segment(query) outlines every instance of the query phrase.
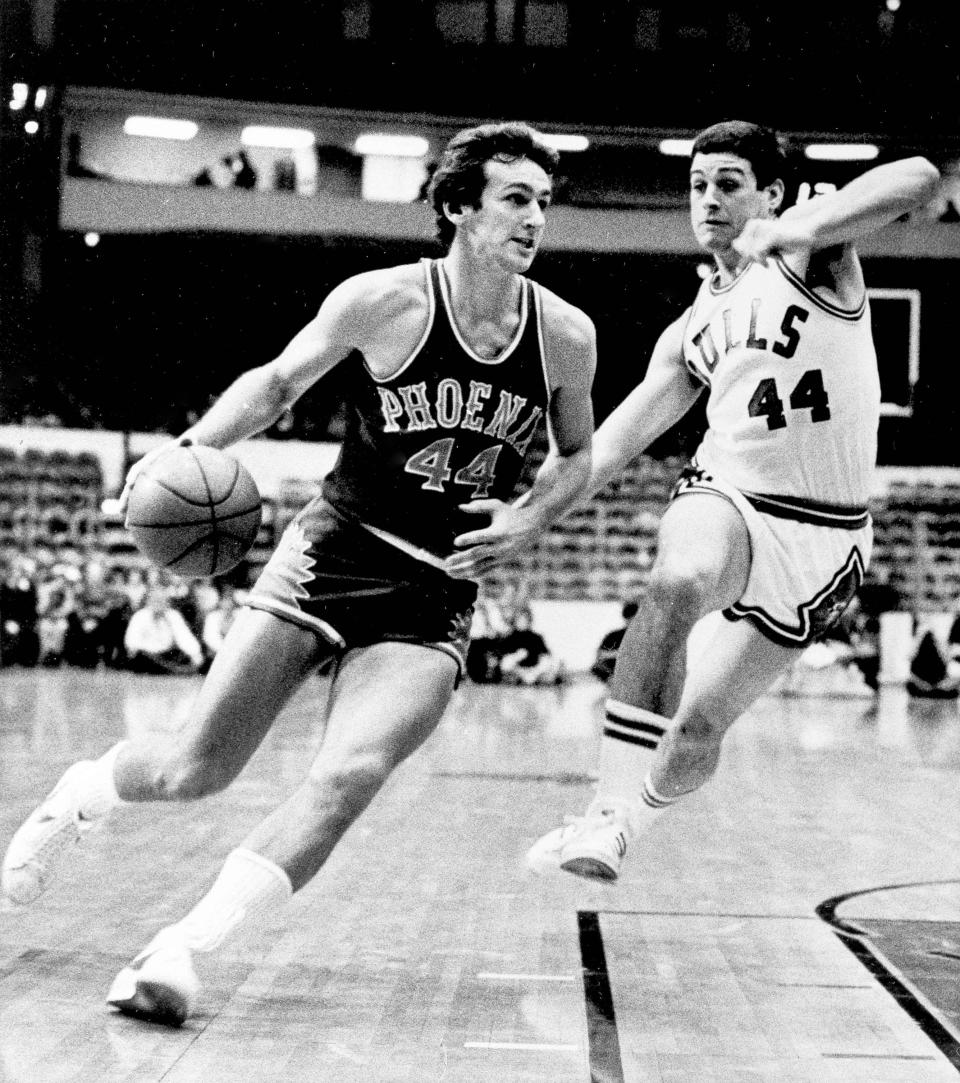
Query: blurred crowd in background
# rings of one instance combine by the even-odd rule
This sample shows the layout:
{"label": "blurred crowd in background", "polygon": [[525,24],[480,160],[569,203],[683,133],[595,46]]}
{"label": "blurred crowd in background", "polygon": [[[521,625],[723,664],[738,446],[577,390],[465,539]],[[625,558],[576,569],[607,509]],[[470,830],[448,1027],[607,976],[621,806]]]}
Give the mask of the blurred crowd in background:
{"label": "blurred crowd in background", "polygon": [[[107,668],[153,674],[201,674],[207,671],[244,600],[244,591],[224,580],[182,580],[146,563],[139,566],[113,564],[105,551],[95,548],[33,546],[26,550],[10,545],[0,548],[0,666]],[[529,591],[521,580],[497,597],[482,591],[476,602],[466,672],[472,682],[523,685],[560,685],[571,677],[535,626]],[[899,608],[895,592],[879,584],[867,584],[834,628],[804,653],[797,664],[805,670],[847,669],[865,689],[876,693],[881,680],[880,615]],[[914,697],[955,698],[960,694],[960,615],[947,621],[924,615],[915,617],[907,689]],[[624,603],[620,623],[601,638],[590,673],[600,681],[609,681],[626,626],[637,610],[636,600]]]}
{"label": "blurred crowd in background", "polygon": [[234,618],[240,600],[232,587],[207,580],[188,582],[174,578],[156,568],[111,565],[102,550],[36,547],[26,551],[9,546],[0,551],[0,665],[55,667],[68,665],[91,669],[102,666],[148,673],[200,673],[206,671]]}
{"label": "blurred crowd in background", "polygon": [[[104,551],[91,548],[33,546],[27,551],[11,546],[0,549],[0,666],[108,668],[155,674],[205,673],[244,601],[244,592],[221,580],[184,581],[150,565],[134,566],[112,564]],[[475,681],[529,685],[561,683],[566,677],[560,662],[551,654],[541,634],[534,629],[529,598],[520,586],[501,599],[482,597],[477,601],[467,675]]]}

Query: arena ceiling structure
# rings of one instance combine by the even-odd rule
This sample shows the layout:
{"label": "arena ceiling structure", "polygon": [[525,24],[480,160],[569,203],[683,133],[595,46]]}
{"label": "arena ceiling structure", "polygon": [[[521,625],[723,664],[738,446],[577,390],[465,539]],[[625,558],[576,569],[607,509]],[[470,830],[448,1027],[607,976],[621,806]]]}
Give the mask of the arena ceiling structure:
{"label": "arena ceiling structure", "polygon": [[[0,250],[0,359],[13,387],[51,366],[96,376],[103,357],[78,356],[78,336],[56,330],[60,312],[86,326],[147,324],[160,351],[175,349],[166,313],[190,309],[193,268],[220,267],[201,284],[197,311],[212,300],[230,314],[239,308],[232,298],[263,295],[251,268],[269,267],[278,292],[303,301],[305,270],[318,264],[307,242],[324,243],[326,275],[349,269],[360,250],[404,258],[431,233],[431,218],[413,206],[436,149],[459,126],[488,118],[519,117],[586,148],[566,154],[545,273],[569,291],[569,280],[587,281],[576,265],[577,255],[594,254],[588,285],[603,283],[607,297],[627,275],[655,299],[680,294],[689,271],[674,258],[696,260],[685,223],[686,140],[703,125],[734,115],[770,124],[790,138],[809,186],[843,183],[869,162],[922,153],[950,172],[960,160],[960,6],[911,0],[858,0],[782,5],[740,0],[723,5],[661,0],[369,0],[197,3],[114,0],[5,0],[0,6]],[[933,237],[901,233],[875,256],[890,261],[875,278],[887,290],[919,287],[903,279],[898,260],[934,257],[940,269],[960,251],[960,172],[955,197],[935,210],[944,227]],[[310,135],[310,176],[301,176],[302,160],[247,145],[242,133],[256,126],[292,128]],[[416,164],[392,158],[386,182],[373,174],[376,156],[359,151],[363,136],[379,130],[426,144]],[[190,141],[157,140],[126,134],[125,124],[137,115],[185,120],[199,130]],[[599,318],[646,348],[632,296]],[[235,185],[244,147],[253,163],[257,191],[217,199],[216,187]],[[134,311],[129,261],[143,269],[141,294],[154,293],[155,311]],[[231,356],[249,343],[269,349],[262,337],[224,325]],[[181,270],[172,279],[143,244],[170,251]],[[119,367],[136,334],[104,347]],[[292,201],[274,197],[281,190],[327,193],[330,198]],[[331,235],[355,238],[349,254],[330,255]],[[271,310],[286,316],[290,303],[279,297]],[[945,338],[927,317],[925,335]],[[811,157],[814,146],[827,147],[827,159]],[[104,237],[94,256],[82,247]],[[582,304],[599,303],[587,289]],[[930,403],[946,401],[930,389]]]}

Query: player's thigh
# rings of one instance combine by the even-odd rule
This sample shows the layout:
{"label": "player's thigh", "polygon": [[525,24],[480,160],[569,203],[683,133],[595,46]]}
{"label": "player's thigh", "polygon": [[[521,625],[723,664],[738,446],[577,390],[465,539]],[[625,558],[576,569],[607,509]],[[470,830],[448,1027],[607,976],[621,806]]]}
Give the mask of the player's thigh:
{"label": "player's thigh", "polygon": [[386,641],[350,650],[341,660],[331,689],[326,729],[318,763],[322,766],[354,757],[366,756],[388,768],[398,763],[413,752],[436,728],[455,688],[458,669],[456,660],[444,651],[408,642]]}
{"label": "player's thigh", "polygon": [[238,615],[214,659],[192,709],[190,722],[181,736],[180,751],[189,759],[216,764],[227,776],[238,772],[258,746],[281,710],[301,684],[331,652],[332,647],[313,631],[264,611],[244,608]]}
{"label": "player's thigh", "polygon": [[691,492],[674,499],[663,514],[658,533],[657,554],[650,578],[666,586],[687,583],[704,598],[703,612],[724,608],[742,596],[749,576],[751,551],[749,532],[741,514],[730,501],[721,496],[706,492]]}
{"label": "player's thigh", "polygon": [[802,650],[796,647],[782,645],[773,641],[747,618],[732,622],[717,614],[714,634],[704,636],[689,658],[687,677],[676,718],[696,717],[722,733],[797,660]]}

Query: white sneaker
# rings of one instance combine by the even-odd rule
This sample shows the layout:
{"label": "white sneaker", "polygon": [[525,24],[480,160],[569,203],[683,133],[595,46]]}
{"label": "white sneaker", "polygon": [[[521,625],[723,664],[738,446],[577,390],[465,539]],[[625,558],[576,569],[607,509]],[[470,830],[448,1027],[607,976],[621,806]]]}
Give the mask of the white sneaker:
{"label": "white sneaker", "polygon": [[143,1020],[173,1027],[180,1027],[194,1011],[200,990],[200,984],[194,969],[190,951],[176,933],[166,928],[160,932],[148,946],[117,974],[107,995],[107,1004],[124,1014]]}
{"label": "white sneaker", "polygon": [[13,903],[26,904],[34,902],[49,885],[64,852],[94,826],[105,821],[108,809],[95,818],[81,816],[80,808],[91,772],[95,765],[93,761],[81,761],[70,767],[44,801],[19,828],[8,847],[2,866],[2,891]]}
{"label": "white sneaker", "polygon": [[583,816],[568,818],[562,827],[555,829],[539,839],[526,854],[527,865],[534,873],[543,874],[559,869],[582,877],[609,882],[617,880],[623,857],[626,853],[629,831],[625,821],[610,809],[591,811]]}

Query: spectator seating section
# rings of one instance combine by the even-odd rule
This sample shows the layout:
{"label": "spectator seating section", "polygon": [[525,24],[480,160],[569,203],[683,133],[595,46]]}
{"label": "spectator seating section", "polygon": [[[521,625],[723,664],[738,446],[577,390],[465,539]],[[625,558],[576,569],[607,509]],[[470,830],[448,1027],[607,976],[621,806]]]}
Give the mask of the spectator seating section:
{"label": "spectator seating section", "polygon": [[[534,547],[497,572],[487,583],[488,593],[497,596],[523,582],[530,597],[552,600],[620,601],[641,591],[654,557],[658,523],[685,462],[682,458],[655,459],[643,457],[592,500],[575,508]],[[917,469],[893,471],[871,506],[877,533],[871,575],[897,589],[902,608],[918,613],[953,611],[960,593],[960,473]],[[110,563],[123,567],[146,565],[121,522],[102,515],[103,479],[99,462],[93,453],[31,450],[19,453],[0,447],[0,546],[100,547]],[[290,482],[283,485],[275,500],[265,500],[263,525],[248,559],[251,580],[268,557],[290,519],[320,488],[316,483]],[[542,460],[542,452],[534,457],[533,468]]]}

